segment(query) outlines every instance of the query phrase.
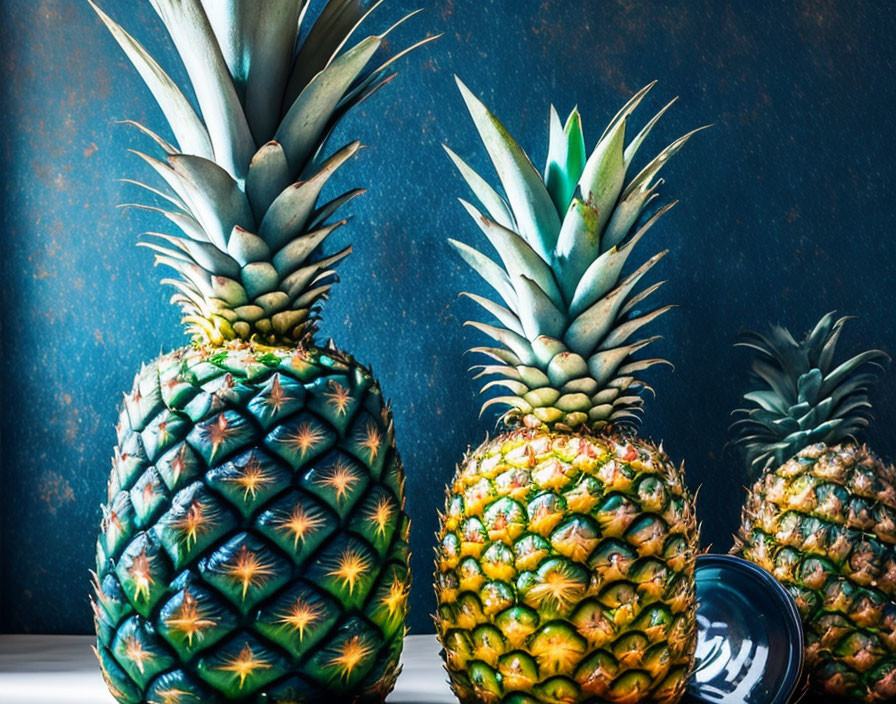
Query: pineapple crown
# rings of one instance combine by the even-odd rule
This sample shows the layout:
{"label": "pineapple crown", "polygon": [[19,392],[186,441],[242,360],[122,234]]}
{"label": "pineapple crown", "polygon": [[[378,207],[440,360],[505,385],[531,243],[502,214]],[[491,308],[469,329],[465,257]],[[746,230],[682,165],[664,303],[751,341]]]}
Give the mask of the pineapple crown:
{"label": "pineapple crown", "polygon": [[543,178],[528,157],[495,116],[458,80],[460,91],[503,186],[503,197],[446,146],[447,152],[485,211],[460,200],[500,257],[500,264],[465,243],[449,240],[463,259],[498,293],[504,305],[468,292],[464,294],[480,304],[498,323],[467,322],[500,344],[471,349],[488,357],[491,362],[476,366],[477,378],[494,376],[481,390],[499,387],[508,392],[486,400],[482,411],[495,403],[509,408],[502,420],[534,427],[598,430],[608,424],[637,423],[643,400],[640,391],[650,388],[635,376],[663,359],[635,359],[631,356],[658,338],[640,336],[639,330],[673,306],[663,306],[644,312],[640,307],[661,283],[636,291],[637,284],[666,252],[657,253],[624,279],[621,272],[634,247],[674,202],[660,209],[633,233],[640,216],[657,195],[658,172],[698,129],[674,141],[632,178],[626,176],[636,152],[673,101],[664,107],[625,145],[628,120],[654,83],[638,91],[612,119],[589,157],[586,152],[580,116],[574,109],[564,126],[551,106],[549,154]]}
{"label": "pineapple crown", "polygon": [[391,30],[416,13],[411,13],[380,35],[371,35],[352,43],[352,37],[382,0],[364,12],[359,0],[325,0],[313,23],[307,19],[310,0],[150,0],[184,65],[199,111],[145,48],[91,1],[92,6],[153,94],[171,129],[173,144],[141,124],[133,123],[164,151],[164,159],[136,152],[167,184],[165,191],[131,180],[160,199],[161,205],[137,205],[160,213],[179,229],[179,234],[148,233],[154,240],[140,243],[156,252],[156,262],[173,268],[179,277],[162,280],[177,290],[171,301],[181,306],[187,328],[197,343],[220,344],[235,337],[270,344],[294,344],[311,339],[321,306],[336,278],[334,268],[351,250],[350,246],[328,256],[318,255],[321,243],[346,220],[330,221],[339,208],[364,190],[354,188],[320,205],[317,198],[334,172],[360,150],[359,142],[349,143],[328,156],[324,153],[329,136],[346,113],[394,77],[389,68],[396,59],[437,37],[430,37],[381,62],[374,58]]}
{"label": "pineapple crown", "polygon": [[843,327],[849,317],[838,317],[832,312],[824,316],[801,342],[797,342],[788,330],[780,326],[773,326],[767,336],[749,330],[736,345],[754,350],[758,354],[751,367],[751,378],[756,388],[742,397],[751,405],[735,412],[744,415],[731,426],[736,442],[744,449],[747,464],[753,472],[760,472],[772,465],[780,465],[806,447],[815,443],[834,444],[855,435],[869,424],[871,417],[869,391],[889,357],[881,350],[867,350],[835,366],[835,349]]}

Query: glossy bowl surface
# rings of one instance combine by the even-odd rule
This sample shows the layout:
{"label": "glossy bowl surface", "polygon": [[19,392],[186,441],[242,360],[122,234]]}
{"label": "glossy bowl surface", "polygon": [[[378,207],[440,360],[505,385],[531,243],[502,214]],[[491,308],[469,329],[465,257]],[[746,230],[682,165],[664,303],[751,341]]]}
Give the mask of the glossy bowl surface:
{"label": "glossy bowl surface", "polygon": [[804,647],[801,622],[796,605],[784,587],[765,570],[746,560],[734,556],[709,554],[698,557],[696,566],[698,639],[695,670],[684,703],[741,704],[787,704],[800,684]]}

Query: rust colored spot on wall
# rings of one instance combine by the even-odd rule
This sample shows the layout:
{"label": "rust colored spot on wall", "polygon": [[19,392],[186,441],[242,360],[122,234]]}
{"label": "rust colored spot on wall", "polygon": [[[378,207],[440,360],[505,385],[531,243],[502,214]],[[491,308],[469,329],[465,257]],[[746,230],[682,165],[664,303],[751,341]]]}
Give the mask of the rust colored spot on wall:
{"label": "rust colored spot on wall", "polygon": [[67,480],[55,471],[49,470],[43,473],[38,487],[40,499],[46,506],[50,513],[54,515],[67,504],[75,502],[75,497],[73,489]]}

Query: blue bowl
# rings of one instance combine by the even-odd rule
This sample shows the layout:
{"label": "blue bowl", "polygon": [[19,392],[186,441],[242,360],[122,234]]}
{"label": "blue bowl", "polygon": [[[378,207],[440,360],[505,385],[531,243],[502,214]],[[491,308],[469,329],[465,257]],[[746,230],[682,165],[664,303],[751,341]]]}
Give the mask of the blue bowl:
{"label": "blue bowl", "polygon": [[696,566],[698,640],[695,669],[684,702],[724,704],[787,704],[800,684],[804,647],[801,622],[797,607],[786,589],[766,571],[753,563],[734,556],[709,554],[698,556]]}

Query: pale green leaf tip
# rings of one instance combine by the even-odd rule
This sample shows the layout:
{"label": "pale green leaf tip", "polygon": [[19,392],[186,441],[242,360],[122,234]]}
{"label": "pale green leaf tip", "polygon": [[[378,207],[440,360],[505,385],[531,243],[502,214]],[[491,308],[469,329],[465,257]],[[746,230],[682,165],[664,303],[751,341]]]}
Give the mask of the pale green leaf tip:
{"label": "pale green leaf tip", "polygon": [[472,108],[472,106],[478,105],[485,109],[484,104],[480,101],[466,84],[455,74],[454,78],[457,85],[468,108]]}

